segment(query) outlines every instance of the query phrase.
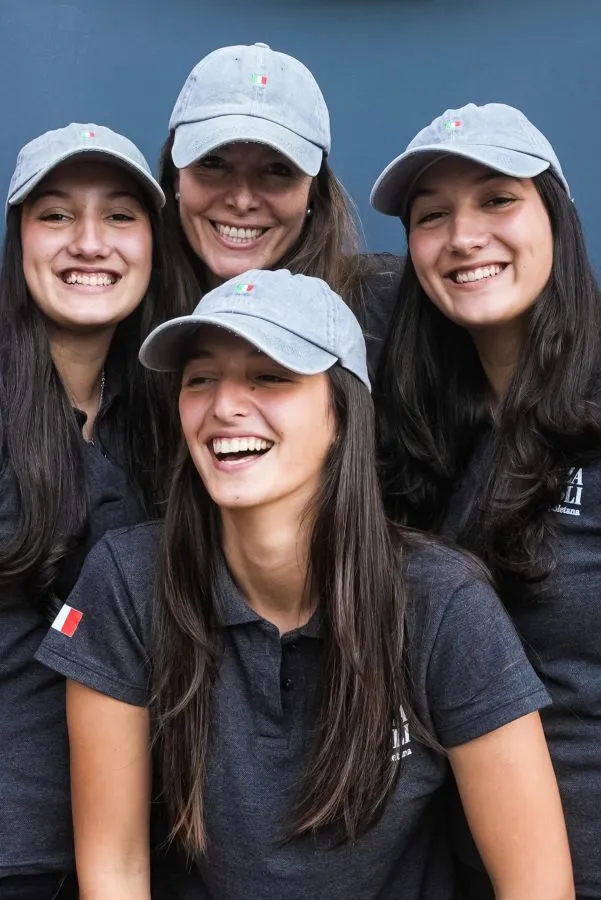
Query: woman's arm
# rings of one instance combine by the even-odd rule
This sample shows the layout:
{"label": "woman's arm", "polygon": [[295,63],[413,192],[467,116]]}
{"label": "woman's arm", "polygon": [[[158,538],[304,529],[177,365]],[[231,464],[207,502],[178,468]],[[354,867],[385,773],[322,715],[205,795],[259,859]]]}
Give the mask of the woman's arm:
{"label": "woman's arm", "polygon": [[71,782],[77,872],[80,890],[80,900],[150,900],[149,830],[151,767],[149,743],[149,717],[147,709],[116,700],[73,681],[67,681],[67,713],[70,748]]}
{"label": "woman's arm", "polygon": [[449,757],[470,828],[494,887],[496,900],[572,900],[575,896],[568,843],[559,792],[538,713],[530,713],[469,742],[449,750]]}

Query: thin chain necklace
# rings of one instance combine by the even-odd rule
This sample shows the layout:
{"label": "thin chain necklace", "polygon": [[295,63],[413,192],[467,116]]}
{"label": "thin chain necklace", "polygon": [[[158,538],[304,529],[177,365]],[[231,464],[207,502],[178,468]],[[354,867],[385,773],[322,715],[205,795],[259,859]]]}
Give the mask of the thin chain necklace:
{"label": "thin chain necklace", "polygon": [[[105,385],[106,379],[104,366],[101,371],[100,382],[99,401],[98,403],[97,416],[100,411],[102,407],[104,396]],[[93,437],[89,438],[88,443],[94,446],[95,442]]]}

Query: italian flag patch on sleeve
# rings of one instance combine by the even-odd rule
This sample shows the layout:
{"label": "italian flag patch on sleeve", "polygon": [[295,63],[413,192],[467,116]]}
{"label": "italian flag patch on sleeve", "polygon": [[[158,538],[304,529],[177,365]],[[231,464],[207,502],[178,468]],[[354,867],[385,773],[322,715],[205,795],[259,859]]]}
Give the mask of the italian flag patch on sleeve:
{"label": "italian flag patch on sleeve", "polygon": [[73,636],[83,616],[83,612],[64,604],[52,623],[51,627],[65,635],[69,638]]}

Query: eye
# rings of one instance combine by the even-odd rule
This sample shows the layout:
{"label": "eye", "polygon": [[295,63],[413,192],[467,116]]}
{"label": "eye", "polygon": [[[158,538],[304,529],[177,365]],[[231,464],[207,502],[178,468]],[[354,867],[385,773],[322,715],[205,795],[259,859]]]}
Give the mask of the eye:
{"label": "eye", "polygon": [[60,212],[44,212],[38,216],[40,221],[49,222],[61,222],[66,221],[70,218],[64,213]]}
{"label": "eye", "polygon": [[419,225],[426,224],[437,221],[442,218],[446,214],[441,210],[432,210],[434,211],[424,212],[415,216],[415,224]]}
{"label": "eye", "polygon": [[280,161],[275,161],[266,166],[265,170],[267,175],[273,175],[278,177],[289,178],[294,176],[298,173],[288,164]]}
{"label": "eye", "polygon": [[120,212],[110,213],[109,218],[112,220],[118,222],[127,222],[134,221],[136,217],[132,213]]}
{"label": "eye", "polygon": [[196,168],[202,170],[213,170],[224,169],[227,165],[225,160],[217,155],[213,154],[209,154],[199,159],[195,164]]}
{"label": "eye", "polygon": [[509,206],[515,202],[515,198],[501,195],[497,195],[487,200],[483,205],[494,208],[500,208]]}
{"label": "eye", "polygon": [[201,387],[206,385],[212,383],[215,379],[208,375],[197,373],[195,373],[188,376],[185,376],[183,380],[183,387]]}
{"label": "eye", "polygon": [[290,383],[293,379],[288,375],[281,373],[265,372],[256,376],[256,380],[265,384],[269,384]]}

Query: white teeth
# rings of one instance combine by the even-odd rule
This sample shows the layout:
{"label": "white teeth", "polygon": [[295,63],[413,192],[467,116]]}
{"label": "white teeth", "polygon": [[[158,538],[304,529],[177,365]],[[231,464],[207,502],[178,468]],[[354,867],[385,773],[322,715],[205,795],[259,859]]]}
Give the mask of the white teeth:
{"label": "white teeth", "polygon": [[273,442],[254,437],[231,438],[233,439],[221,438],[214,438],[212,442],[213,453],[222,455],[231,453],[233,454],[241,452],[267,450],[273,446]]}
{"label": "white teeth", "polygon": [[479,267],[473,270],[456,272],[454,276],[454,280],[459,283],[474,282],[498,275],[502,270],[502,266],[496,264],[495,264],[484,267]]}
{"label": "white teeth", "polygon": [[63,280],[68,284],[79,284],[93,286],[109,286],[117,282],[117,278],[113,275],[101,272],[95,273],[85,273],[72,271],[63,276]]}
{"label": "white teeth", "polygon": [[247,241],[254,240],[261,236],[267,229],[263,228],[247,228],[224,225],[220,223],[215,223],[215,227],[220,234],[237,243],[243,243]]}

